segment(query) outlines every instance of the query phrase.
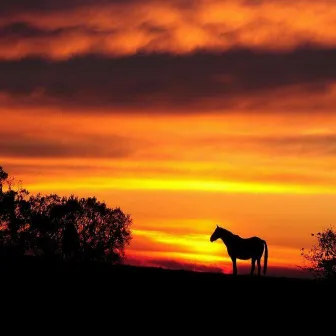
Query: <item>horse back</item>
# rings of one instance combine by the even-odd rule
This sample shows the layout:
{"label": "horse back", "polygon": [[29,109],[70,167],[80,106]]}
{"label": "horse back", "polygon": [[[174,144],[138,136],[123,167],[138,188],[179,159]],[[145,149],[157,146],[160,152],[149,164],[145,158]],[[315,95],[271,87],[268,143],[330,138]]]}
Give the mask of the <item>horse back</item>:
{"label": "horse back", "polygon": [[238,236],[235,236],[235,238],[233,242],[229,248],[228,246],[228,251],[230,255],[233,255],[240,259],[260,258],[264,250],[264,240],[263,240],[259,237],[255,236],[247,238],[243,238]]}

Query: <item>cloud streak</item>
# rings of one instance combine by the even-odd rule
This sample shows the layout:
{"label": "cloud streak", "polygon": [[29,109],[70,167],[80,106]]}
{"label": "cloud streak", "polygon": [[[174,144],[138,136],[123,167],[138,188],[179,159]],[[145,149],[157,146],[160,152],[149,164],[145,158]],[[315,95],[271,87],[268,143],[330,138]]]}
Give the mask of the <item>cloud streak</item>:
{"label": "cloud streak", "polygon": [[[17,175],[24,174],[24,179],[33,189],[57,187],[54,181],[62,179],[62,188],[86,187],[99,189],[138,190],[142,188],[148,190],[188,190],[214,192],[226,192],[230,191],[243,192],[334,192],[336,183],[335,175],[329,167],[336,163],[336,130],[334,124],[335,118],[295,116],[288,118],[269,116],[254,116],[250,115],[248,119],[232,115],[161,116],[125,115],[107,115],[75,114],[70,110],[54,112],[47,109],[37,111],[33,114],[13,110],[2,121],[4,130],[0,136],[0,156],[2,163]],[[32,183],[34,176],[40,177]]]}
{"label": "cloud streak", "polygon": [[185,113],[214,110],[227,112],[232,110],[297,112],[332,112],[336,106],[336,75],[334,64],[336,53],[336,26],[332,19],[336,6],[325,0],[313,3],[307,0],[298,2],[295,6],[289,1],[261,1],[177,0],[166,2],[151,0],[139,1],[135,0],[67,1],[35,0],[28,3],[20,0],[12,1],[2,1],[0,7],[0,103],[4,106],[57,106],[81,109],[82,113],[91,110],[113,113],[134,111],[150,113],[166,112]]}
{"label": "cloud streak", "polygon": [[177,57],[168,54],[152,55],[138,55],[113,59],[94,56],[87,56],[59,62],[52,62],[40,59],[30,59],[18,61],[0,61],[0,99],[4,105],[22,104],[26,106],[44,105],[81,107],[81,113],[92,107],[96,110],[107,110],[111,112],[133,110],[155,113],[167,111],[180,113],[181,110],[198,112],[208,110],[228,111],[234,109],[281,111],[286,112],[315,111],[314,106],[319,106],[319,111],[332,111],[336,105],[336,71],[334,65],[336,49],[324,50],[302,49],[282,55],[268,52],[258,53],[246,50],[232,51],[222,54],[201,53]]}
{"label": "cloud streak", "polygon": [[118,159],[130,157],[136,149],[136,144],[131,144],[132,140],[117,136],[100,137],[97,135],[92,136],[88,135],[84,136],[77,135],[76,137],[61,133],[61,129],[60,132],[54,135],[44,136],[37,136],[16,134],[7,132],[3,132],[0,136],[0,157],[9,157],[34,158],[42,159],[53,158],[63,159],[70,158],[101,158]]}
{"label": "cloud streak", "polygon": [[329,47],[335,46],[336,30],[333,18],[336,14],[336,6],[326,0],[314,2],[308,0],[297,2],[294,7],[291,1],[255,1],[237,0],[233,1],[205,0],[188,1],[180,0],[165,2],[151,0],[139,1],[135,0],[131,1],[61,1],[56,3],[50,0],[27,2],[21,1],[3,1],[0,8],[3,25],[22,23],[39,29],[40,33],[32,34],[9,33],[0,39],[0,45],[6,45],[5,50],[1,47],[0,59],[17,59],[29,56],[40,56],[56,59],[65,59],[73,56],[93,53],[112,56],[129,55],[141,52],[149,53],[156,52],[166,52],[176,54],[192,53],[198,50],[210,50],[216,52],[221,52],[236,48],[246,48],[260,50],[273,50],[288,51],[307,44]]}

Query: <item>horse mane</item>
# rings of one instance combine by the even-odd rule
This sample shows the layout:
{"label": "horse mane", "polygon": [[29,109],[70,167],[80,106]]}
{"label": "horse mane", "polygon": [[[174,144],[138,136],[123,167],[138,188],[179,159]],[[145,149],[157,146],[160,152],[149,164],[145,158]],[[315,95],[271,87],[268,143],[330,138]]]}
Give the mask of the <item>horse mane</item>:
{"label": "horse mane", "polygon": [[242,238],[239,235],[235,234],[232,232],[224,228],[220,227],[219,226],[220,231],[231,238]]}
{"label": "horse mane", "polygon": [[224,228],[220,227],[217,228],[222,232],[226,233],[227,234],[234,235],[232,232]]}

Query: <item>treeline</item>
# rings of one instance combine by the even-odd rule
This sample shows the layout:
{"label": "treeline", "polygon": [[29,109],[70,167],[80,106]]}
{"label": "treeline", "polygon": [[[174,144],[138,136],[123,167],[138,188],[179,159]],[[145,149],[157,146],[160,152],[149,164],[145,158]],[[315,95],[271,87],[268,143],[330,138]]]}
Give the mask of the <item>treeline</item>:
{"label": "treeline", "polygon": [[80,198],[73,195],[69,197],[61,197],[56,194],[44,195],[40,194],[32,195],[12,178],[11,179],[0,165],[0,256],[6,257],[20,256],[26,254],[32,254],[36,256],[71,258],[86,260],[104,260],[114,262],[120,262],[124,256],[125,248],[130,242],[132,237],[130,228],[132,223],[131,215],[125,213],[119,208],[110,208],[103,202],[98,201],[95,197]]}

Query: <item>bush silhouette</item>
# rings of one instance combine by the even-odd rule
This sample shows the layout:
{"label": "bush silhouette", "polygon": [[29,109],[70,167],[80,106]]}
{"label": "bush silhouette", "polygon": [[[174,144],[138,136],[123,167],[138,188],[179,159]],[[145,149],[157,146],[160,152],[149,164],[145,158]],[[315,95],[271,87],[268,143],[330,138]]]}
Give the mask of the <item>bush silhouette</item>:
{"label": "bush silhouette", "polygon": [[313,275],[318,278],[331,279],[336,280],[336,233],[334,229],[330,227],[321,232],[316,233],[311,235],[316,238],[317,242],[307,251],[303,248],[301,250],[301,254],[308,263],[308,266],[301,267]]}

